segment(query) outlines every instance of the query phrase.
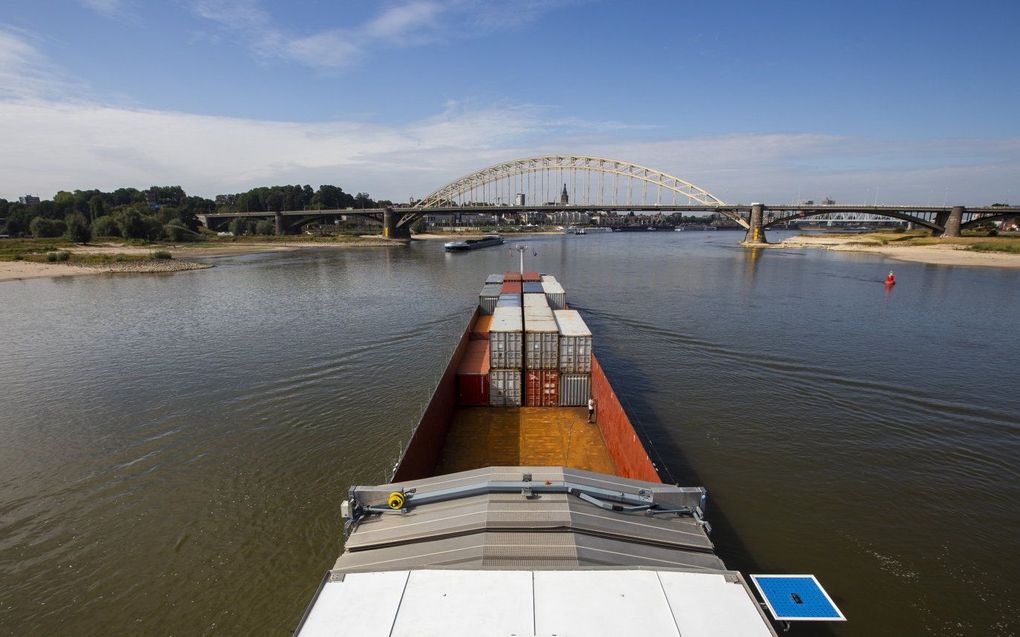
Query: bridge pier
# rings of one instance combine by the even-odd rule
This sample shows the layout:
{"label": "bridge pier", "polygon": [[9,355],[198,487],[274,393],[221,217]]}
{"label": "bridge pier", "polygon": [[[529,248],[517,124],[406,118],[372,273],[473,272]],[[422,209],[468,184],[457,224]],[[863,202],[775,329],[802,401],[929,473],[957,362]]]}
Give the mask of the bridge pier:
{"label": "bridge pier", "polygon": [[285,234],[285,229],[284,220],[283,216],[281,212],[276,212],[274,215],[274,229],[276,235],[281,235]]}
{"label": "bridge pier", "polygon": [[951,210],[945,222],[942,237],[957,237],[961,236],[962,218],[965,210],[963,206],[954,206]]}
{"label": "bridge pier", "polygon": [[767,242],[764,230],[764,205],[759,203],[753,203],[751,206],[749,221],[750,225],[745,236],[744,244],[752,246],[757,245],[766,244]]}
{"label": "bridge pier", "polygon": [[383,209],[383,237],[391,239],[411,239],[410,228],[407,226],[401,227],[397,225],[399,221],[400,217],[390,206]]}

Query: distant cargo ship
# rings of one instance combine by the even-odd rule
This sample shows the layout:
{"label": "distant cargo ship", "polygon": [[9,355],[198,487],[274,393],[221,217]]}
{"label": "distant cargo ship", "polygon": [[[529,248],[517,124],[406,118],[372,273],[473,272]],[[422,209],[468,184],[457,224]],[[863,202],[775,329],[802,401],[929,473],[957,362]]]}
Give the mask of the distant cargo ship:
{"label": "distant cargo ship", "polygon": [[[742,574],[726,568],[709,538],[710,526],[704,518],[706,489],[664,484],[593,351],[593,335],[580,313],[568,307],[565,290],[554,277],[533,272],[490,274],[481,290],[478,303],[388,485],[350,487],[340,509],[346,521],[344,550],[322,582],[296,632],[301,637],[349,635],[710,635],[773,636],[777,633]],[[799,620],[831,607],[830,620],[843,617],[811,576],[750,576],[774,617]]]}
{"label": "distant cargo ship", "polygon": [[487,235],[478,239],[470,239],[459,241],[448,242],[444,244],[445,251],[465,251],[498,245],[502,245],[504,241],[502,237],[498,235]]}

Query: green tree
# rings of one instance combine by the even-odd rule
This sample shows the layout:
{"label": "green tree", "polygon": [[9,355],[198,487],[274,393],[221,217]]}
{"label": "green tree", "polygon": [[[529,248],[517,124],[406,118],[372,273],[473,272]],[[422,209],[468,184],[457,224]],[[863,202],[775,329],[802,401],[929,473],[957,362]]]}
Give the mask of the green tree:
{"label": "green tree", "polygon": [[178,219],[173,219],[163,227],[163,233],[170,241],[179,242],[190,241],[195,238],[194,232],[187,227],[183,222]]}
{"label": "green tree", "polygon": [[112,216],[106,215],[96,218],[92,225],[92,230],[93,238],[104,237],[117,237],[121,236],[120,229],[116,221]]}
{"label": "green tree", "polygon": [[423,215],[412,224],[410,229],[412,233],[417,234],[424,233],[427,228],[427,223]]}
{"label": "green tree", "polygon": [[271,235],[275,234],[275,222],[267,220],[262,220],[257,222],[255,228],[255,232],[260,235]]}
{"label": "green tree", "polygon": [[91,237],[91,230],[85,217],[80,213],[75,213],[68,216],[64,235],[70,242],[83,244],[87,243]]}
{"label": "green tree", "polygon": [[38,238],[45,238],[58,237],[64,234],[67,227],[65,221],[54,219],[49,219],[42,217],[35,217],[30,224],[31,233]]}
{"label": "green tree", "polygon": [[128,209],[121,211],[117,218],[117,224],[119,228],[121,236],[126,239],[139,239],[145,237],[146,229],[146,225],[140,212],[134,209]]}

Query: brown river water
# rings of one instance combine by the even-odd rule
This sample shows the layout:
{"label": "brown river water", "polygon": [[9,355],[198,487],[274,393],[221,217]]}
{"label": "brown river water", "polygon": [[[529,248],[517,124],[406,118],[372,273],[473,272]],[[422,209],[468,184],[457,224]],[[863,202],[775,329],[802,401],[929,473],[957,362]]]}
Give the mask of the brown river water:
{"label": "brown river water", "polygon": [[[504,247],[448,256],[438,242],[421,242],[409,248],[324,250],[214,258],[215,269],[169,275],[103,275],[0,283],[0,635],[289,635],[341,546],[340,502],[350,484],[384,481],[460,335],[486,274],[516,267]],[[1017,318],[1020,314],[1020,271],[897,263],[874,255],[802,250],[747,251],[730,232],[649,233],[530,238],[529,268],[556,275],[596,334],[596,351],[631,414],[676,482],[706,485],[717,550],[730,567],[749,573],[816,573],[848,618],[846,625],[794,628],[793,635],[1015,635],[1020,629],[1020,399]],[[899,285],[887,292],[880,281],[894,268]]]}

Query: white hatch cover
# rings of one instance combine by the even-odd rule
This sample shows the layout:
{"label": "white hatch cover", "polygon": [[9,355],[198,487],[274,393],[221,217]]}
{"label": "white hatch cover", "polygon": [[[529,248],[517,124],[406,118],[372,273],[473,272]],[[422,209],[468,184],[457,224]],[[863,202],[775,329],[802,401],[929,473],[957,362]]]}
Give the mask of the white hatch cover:
{"label": "white hatch cover", "polygon": [[419,570],[347,574],[342,581],[327,581],[299,633],[299,637],[442,635],[446,636],[623,635],[686,637],[712,635],[775,636],[754,598],[737,574],[638,570],[513,571],[458,570]]}

